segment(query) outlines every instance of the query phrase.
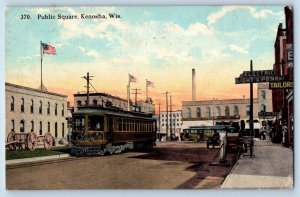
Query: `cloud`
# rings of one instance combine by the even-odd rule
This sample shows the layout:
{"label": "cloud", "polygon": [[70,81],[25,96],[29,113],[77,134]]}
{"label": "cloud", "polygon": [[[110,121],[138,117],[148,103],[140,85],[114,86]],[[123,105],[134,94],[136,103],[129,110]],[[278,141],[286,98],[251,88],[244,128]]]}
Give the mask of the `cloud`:
{"label": "cloud", "polygon": [[217,22],[217,20],[218,20],[223,17],[230,12],[234,11],[238,9],[244,9],[250,12],[251,15],[255,18],[265,18],[270,15],[277,16],[284,16],[284,15],[283,11],[277,12],[273,12],[273,11],[269,9],[257,10],[256,8],[249,6],[224,6],[226,7],[222,7],[221,10],[211,14],[207,17],[208,25],[211,25]]}
{"label": "cloud", "polygon": [[89,56],[95,57],[96,58],[100,57],[98,53],[96,52],[98,51],[92,50],[88,50],[86,54]]}
{"label": "cloud", "polygon": [[207,18],[208,22],[208,25],[210,25],[214,23],[219,19],[226,15],[227,13],[237,9],[237,7],[233,6],[227,6],[229,7],[225,6],[227,7],[222,7],[220,11],[210,14]]}
{"label": "cloud", "polygon": [[230,50],[243,54],[247,54],[248,53],[248,49],[247,51],[246,49],[236,45],[232,44],[231,44],[228,46]]}

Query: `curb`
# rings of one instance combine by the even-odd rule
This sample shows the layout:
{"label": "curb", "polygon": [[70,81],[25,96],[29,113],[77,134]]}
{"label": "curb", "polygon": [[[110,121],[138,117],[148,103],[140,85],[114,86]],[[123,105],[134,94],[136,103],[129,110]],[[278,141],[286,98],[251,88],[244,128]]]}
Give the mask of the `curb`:
{"label": "curb", "polygon": [[44,156],[40,157],[26,158],[21,159],[7,160],[6,161],[6,165],[15,164],[19,164],[31,162],[42,161],[52,159],[57,159],[70,157],[70,155],[68,154],[61,154],[59,155]]}
{"label": "curb", "polygon": [[220,189],[231,189],[229,188],[223,188],[223,184],[224,186],[228,180],[237,166],[239,162],[238,160],[233,167],[230,172],[226,177],[222,184],[221,183]]}

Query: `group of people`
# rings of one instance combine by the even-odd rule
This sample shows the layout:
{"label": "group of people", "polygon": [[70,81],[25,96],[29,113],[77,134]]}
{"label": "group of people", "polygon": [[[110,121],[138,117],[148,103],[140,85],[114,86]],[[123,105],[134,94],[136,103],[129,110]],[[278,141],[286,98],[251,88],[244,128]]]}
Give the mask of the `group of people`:
{"label": "group of people", "polygon": [[281,128],[282,131],[280,132],[276,132],[275,129],[274,125],[267,125],[262,127],[259,132],[259,138],[262,140],[266,140],[267,138],[271,139],[272,142],[279,143],[281,142],[284,145],[286,142],[288,130],[286,121],[285,120]]}

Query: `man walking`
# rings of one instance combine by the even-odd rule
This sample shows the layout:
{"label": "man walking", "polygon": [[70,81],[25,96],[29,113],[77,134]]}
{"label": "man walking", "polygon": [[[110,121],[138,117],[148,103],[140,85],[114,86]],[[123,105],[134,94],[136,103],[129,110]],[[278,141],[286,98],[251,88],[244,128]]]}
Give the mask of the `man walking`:
{"label": "man walking", "polygon": [[287,130],[288,130],[286,121],[284,121],[284,123],[282,127],[282,145],[285,146],[287,145],[287,141],[286,143],[287,137]]}

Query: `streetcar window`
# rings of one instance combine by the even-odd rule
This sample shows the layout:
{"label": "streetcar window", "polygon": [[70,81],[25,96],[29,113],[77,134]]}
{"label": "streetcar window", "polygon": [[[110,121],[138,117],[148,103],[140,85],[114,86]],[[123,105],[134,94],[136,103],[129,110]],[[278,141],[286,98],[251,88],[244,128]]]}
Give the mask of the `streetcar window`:
{"label": "streetcar window", "polygon": [[88,130],[99,131],[104,131],[104,117],[102,116],[89,116],[88,119]]}
{"label": "streetcar window", "polygon": [[84,117],[75,117],[74,120],[74,131],[79,131],[84,130]]}

